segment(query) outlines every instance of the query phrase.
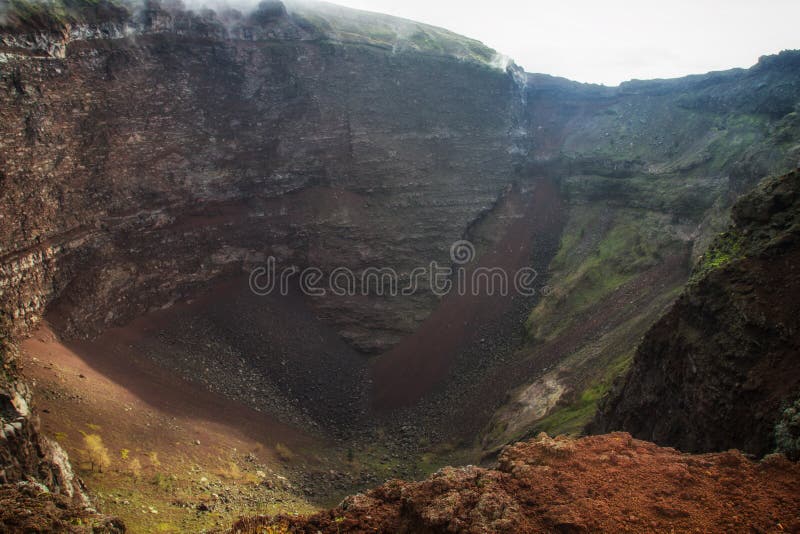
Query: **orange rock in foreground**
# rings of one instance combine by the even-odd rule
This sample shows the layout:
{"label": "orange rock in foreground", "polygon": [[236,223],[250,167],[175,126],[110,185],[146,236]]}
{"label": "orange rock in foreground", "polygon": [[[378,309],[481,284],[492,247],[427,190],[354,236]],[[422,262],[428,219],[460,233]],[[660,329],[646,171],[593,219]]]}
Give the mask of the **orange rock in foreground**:
{"label": "orange rock in foreground", "polygon": [[579,439],[540,437],[508,447],[501,454],[497,470],[475,467],[445,468],[421,482],[391,481],[369,492],[347,498],[339,507],[307,517],[247,518],[239,521],[230,532],[243,533],[261,532],[269,524],[277,531],[338,533],[345,532],[665,532],[800,532],[800,465],[779,456],[770,456],[759,462],[752,462],[736,451],[712,454],[690,455],[635,439],[622,432]]}

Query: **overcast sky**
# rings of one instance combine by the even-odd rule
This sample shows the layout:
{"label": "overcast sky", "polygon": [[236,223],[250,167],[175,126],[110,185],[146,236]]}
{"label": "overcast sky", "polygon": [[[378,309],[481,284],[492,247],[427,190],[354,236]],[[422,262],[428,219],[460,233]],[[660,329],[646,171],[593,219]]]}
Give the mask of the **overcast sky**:
{"label": "overcast sky", "polygon": [[624,80],[673,77],[736,67],[750,67],[761,56],[789,48],[800,48],[800,0],[644,0],[634,1],[612,0],[527,0],[333,0],[337,4],[395,15],[443,27],[476,39],[509,56],[528,71],[563,76],[577,81],[616,85]]}

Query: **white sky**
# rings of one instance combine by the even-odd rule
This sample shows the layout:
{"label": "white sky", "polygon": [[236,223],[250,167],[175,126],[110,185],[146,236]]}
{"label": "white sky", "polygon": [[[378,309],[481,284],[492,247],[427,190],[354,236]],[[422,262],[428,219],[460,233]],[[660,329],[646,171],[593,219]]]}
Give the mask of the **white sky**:
{"label": "white sky", "polygon": [[528,71],[563,76],[577,81],[615,85],[629,79],[664,78],[753,65],[761,55],[776,53],[783,49],[800,48],[800,0],[646,0],[634,1],[612,0],[528,0],[333,0],[337,4],[399,16],[442,27],[479,40],[513,59]]}

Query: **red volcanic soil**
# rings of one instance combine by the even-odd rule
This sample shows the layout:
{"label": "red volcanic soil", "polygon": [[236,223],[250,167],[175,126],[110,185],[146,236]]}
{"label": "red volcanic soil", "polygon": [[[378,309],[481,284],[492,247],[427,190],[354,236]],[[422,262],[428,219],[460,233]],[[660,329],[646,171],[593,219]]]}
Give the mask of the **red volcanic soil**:
{"label": "red volcanic soil", "polygon": [[[422,482],[391,481],[371,492],[346,499],[338,508],[308,517],[249,518],[238,521],[230,532],[242,534],[270,531],[344,533],[357,532],[431,533],[436,532],[496,532],[519,533],[554,532],[800,532],[800,466],[778,455],[754,463],[735,451],[714,454],[690,455],[634,439],[623,432],[574,440],[567,438],[551,439],[545,435],[506,448],[501,455],[497,471],[475,467],[445,468]],[[276,530],[263,530],[270,525]]]}
{"label": "red volcanic soil", "polygon": [[477,264],[467,266],[466,275],[468,281],[474,268],[502,268],[509,276],[509,291],[507,295],[491,294],[481,290],[478,295],[453,291],[443,298],[439,306],[417,330],[388,352],[376,359],[371,369],[373,384],[373,405],[379,409],[390,409],[413,404],[443,379],[459,352],[472,343],[480,325],[491,323],[510,309],[514,295],[513,276],[518,269],[530,266],[533,236],[557,234],[563,222],[560,215],[563,211],[556,186],[548,180],[541,180],[536,186],[526,206],[524,216],[513,222],[502,239],[490,250],[479,258]]}
{"label": "red volcanic soil", "polygon": [[197,457],[214,457],[222,450],[251,451],[266,461],[275,461],[274,446],[279,443],[301,448],[313,444],[311,438],[269,416],[183,380],[137,353],[134,347],[139,339],[150,336],[167,322],[176,318],[186,305],[179,306],[138,319],[126,327],[111,329],[95,340],[62,343],[45,323],[21,346],[25,357],[24,375],[36,384],[36,401],[47,434],[67,433],[69,449],[80,444],[80,431],[90,425],[100,428],[104,440],[114,449],[141,447],[145,450],[167,451],[188,449]]}

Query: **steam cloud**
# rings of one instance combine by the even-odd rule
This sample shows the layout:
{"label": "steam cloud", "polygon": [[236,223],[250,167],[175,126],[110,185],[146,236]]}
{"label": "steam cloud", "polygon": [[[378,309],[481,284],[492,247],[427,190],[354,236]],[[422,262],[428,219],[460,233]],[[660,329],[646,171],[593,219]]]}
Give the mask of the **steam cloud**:
{"label": "steam cloud", "polygon": [[[218,14],[221,23],[227,27],[229,23],[225,13],[237,12],[246,17],[256,12],[279,13],[286,12],[292,15],[307,18],[310,13],[320,16],[331,22],[323,31],[331,38],[345,40],[351,38],[351,34],[365,28],[365,35],[374,30],[379,35],[381,43],[392,47],[393,54],[418,46],[419,41],[414,42],[421,32],[423,40],[429,37],[436,39],[442,38],[443,34],[451,34],[446,30],[392,16],[358,10],[323,1],[309,0],[154,0],[163,8],[169,11],[189,11],[204,16],[210,11]],[[474,58],[474,54],[469,45],[456,38],[444,37],[450,44],[448,54],[454,57],[465,59]],[[509,56],[497,53],[486,63],[495,68],[505,71],[515,64]],[[146,0],[121,0],[131,13],[133,19],[137,19],[146,6]],[[0,0],[0,24],[14,23],[9,15],[10,4],[9,0]],[[42,4],[56,5],[64,0],[28,0]]]}

